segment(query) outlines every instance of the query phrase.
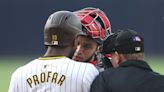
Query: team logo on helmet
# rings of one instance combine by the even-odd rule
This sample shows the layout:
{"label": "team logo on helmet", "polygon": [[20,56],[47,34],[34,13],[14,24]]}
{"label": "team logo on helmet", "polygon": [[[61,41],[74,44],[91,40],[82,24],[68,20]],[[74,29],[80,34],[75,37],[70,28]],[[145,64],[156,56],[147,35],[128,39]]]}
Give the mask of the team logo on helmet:
{"label": "team logo on helmet", "polygon": [[58,40],[57,35],[52,35],[52,44],[54,45],[58,45]]}

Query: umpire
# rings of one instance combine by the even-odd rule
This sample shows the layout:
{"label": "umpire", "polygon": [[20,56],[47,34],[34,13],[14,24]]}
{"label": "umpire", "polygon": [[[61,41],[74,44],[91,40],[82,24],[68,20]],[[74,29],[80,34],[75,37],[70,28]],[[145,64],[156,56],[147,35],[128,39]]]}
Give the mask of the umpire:
{"label": "umpire", "polygon": [[90,92],[164,92],[164,76],[161,75],[153,71],[150,67],[144,60],[144,42],[142,37],[137,32],[132,30],[126,29],[127,30],[122,30],[114,34],[109,36],[104,42],[104,44],[103,48],[104,54],[110,54],[112,55],[112,59],[111,62],[113,66],[113,68],[108,69],[103,72],[100,73],[92,83]]}

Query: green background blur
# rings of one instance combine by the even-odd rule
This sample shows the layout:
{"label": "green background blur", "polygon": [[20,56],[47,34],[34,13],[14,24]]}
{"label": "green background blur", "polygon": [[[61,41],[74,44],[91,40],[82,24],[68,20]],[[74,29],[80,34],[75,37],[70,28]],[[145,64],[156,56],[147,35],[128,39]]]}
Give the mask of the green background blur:
{"label": "green background blur", "polygon": [[[4,58],[0,58],[0,92],[7,92],[8,90],[10,79],[11,76],[15,69],[23,65],[36,58],[38,57],[13,57],[7,58],[9,57],[2,57]],[[161,57],[152,57],[150,56],[145,58],[146,60],[150,65],[153,69],[155,71],[161,74],[164,74],[164,57],[160,56]]]}

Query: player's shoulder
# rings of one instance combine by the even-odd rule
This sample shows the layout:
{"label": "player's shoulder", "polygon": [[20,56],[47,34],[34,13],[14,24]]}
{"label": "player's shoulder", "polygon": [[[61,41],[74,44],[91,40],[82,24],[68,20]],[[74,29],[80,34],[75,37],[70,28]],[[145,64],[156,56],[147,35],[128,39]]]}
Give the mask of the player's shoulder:
{"label": "player's shoulder", "polygon": [[22,66],[18,67],[12,74],[12,77],[16,78],[14,77],[16,76],[21,77],[18,75],[20,75],[23,70],[22,71],[23,67],[24,66]]}
{"label": "player's shoulder", "polygon": [[23,70],[28,68],[26,67],[34,63],[34,61],[36,61],[36,59],[31,61],[21,66],[20,66],[17,68],[16,69],[13,74],[20,74],[20,72],[25,71]]}
{"label": "player's shoulder", "polygon": [[71,59],[74,63],[84,65],[86,65],[86,67],[91,67],[96,68],[93,64],[89,63],[76,61]]}
{"label": "player's shoulder", "polygon": [[94,65],[90,63],[82,62],[74,61],[77,63],[82,65],[80,66],[85,66],[83,67],[85,70],[85,72],[92,73],[90,72],[95,73],[96,76],[99,72],[97,68],[96,69],[96,65],[95,67]]}

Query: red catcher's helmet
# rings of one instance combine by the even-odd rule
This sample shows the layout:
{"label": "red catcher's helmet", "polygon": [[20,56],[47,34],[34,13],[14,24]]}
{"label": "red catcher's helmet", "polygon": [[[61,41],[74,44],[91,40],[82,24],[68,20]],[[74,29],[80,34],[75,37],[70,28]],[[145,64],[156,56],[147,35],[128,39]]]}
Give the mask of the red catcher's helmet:
{"label": "red catcher's helmet", "polygon": [[[87,7],[89,8],[85,8],[81,10],[79,10],[74,12],[76,15],[80,17],[82,24],[82,29],[85,34],[86,35],[91,37],[92,38],[96,40],[99,45],[102,45],[102,43],[107,36],[111,33],[111,26],[109,21],[106,15],[103,11],[98,8]],[[84,34],[80,34],[83,35],[84,35]]]}

